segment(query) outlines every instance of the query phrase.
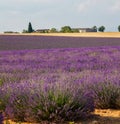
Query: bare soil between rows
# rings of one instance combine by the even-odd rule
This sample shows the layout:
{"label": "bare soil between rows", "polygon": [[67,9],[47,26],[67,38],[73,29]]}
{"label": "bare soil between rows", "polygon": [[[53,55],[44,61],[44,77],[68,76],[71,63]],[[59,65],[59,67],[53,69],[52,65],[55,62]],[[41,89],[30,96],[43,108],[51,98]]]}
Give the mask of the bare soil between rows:
{"label": "bare soil between rows", "polygon": [[[96,109],[92,116],[85,119],[86,120],[82,120],[75,122],[69,122],[63,123],[59,122],[61,123],[57,123],[51,122],[52,123],[48,122],[34,123],[30,123],[24,122],[26,123],[21,123],[19,124],[120,124],[120,110],[105,109],[104,110],[98,109]],[[18,124],[20,123],[18,122],[17,123],[10,120],[8,120],[9,124]],[[5,121],[4,124],[6,124]]]}

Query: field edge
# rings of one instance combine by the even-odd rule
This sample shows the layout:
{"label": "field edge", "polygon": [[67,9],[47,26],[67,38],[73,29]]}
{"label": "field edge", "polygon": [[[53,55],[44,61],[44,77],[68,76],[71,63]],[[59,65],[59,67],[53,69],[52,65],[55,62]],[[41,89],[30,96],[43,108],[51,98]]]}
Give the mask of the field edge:
{"label": "field edge", "polygon": [[105,38],[103,37],[110,38],[108,37],[113,38],[120,38],[120,32],[88,32],[84,33],[10,33],[12,34],[8,33],[3,34],[5,33],[2,34],[1,32],[0,36],[3,35],[20,35],[23,36],[21,35],[35,36],[58,36],[73,37],[101,37]]}

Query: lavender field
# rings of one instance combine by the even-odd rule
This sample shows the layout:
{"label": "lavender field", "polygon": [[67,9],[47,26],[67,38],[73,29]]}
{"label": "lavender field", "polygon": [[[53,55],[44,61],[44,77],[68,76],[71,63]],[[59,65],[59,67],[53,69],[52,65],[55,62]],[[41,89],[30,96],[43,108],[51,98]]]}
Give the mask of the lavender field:
{"label": "lavender field", "polygon": [[0,54],[0,110],[4,116],[12,120],[16,121],[39,122],[46,120],[49,121],[73,121],[84,118],[88,117],[93,112],[95,108],[107,109],[109,108],[120,109],[120,47],[110,46],[102,47],[75,48],[48,49],[30,50],[23,50],[1,51]]}
{"label": "lavender field", "polygon": [[73,48],[88,47],[105,46],[120,46],[120,38],[109,38],[91,37],[73,37],[55,36],[45,36],[23,35],[0,35],[0,51],[3,50],[13,50],[36,49],[43,49],[60,48]]}

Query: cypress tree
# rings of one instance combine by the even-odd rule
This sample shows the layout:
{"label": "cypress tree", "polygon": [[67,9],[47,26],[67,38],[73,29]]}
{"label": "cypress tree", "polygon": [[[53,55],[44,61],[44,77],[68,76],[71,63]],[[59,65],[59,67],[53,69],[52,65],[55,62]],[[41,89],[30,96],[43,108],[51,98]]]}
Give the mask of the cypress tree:
{"label": "cypress tree", "polygon": [[34,32],[33,31],[31,22],[29,22],[28,29],[28,33]]}

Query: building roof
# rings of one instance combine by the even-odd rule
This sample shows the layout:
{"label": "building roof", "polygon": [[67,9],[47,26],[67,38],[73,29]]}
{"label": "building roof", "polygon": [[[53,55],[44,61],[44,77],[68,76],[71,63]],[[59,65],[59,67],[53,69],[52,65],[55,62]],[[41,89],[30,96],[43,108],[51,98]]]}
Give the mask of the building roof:
{"label": "building roof", "polygon": [[35,31],[46,31],[51,29],[38,29]]}
{"label": "building roof", "polygon": [[89,30],[90,29],[90,30],[94,28],[71,28],[74,30],[76,29],[79,30]]}

